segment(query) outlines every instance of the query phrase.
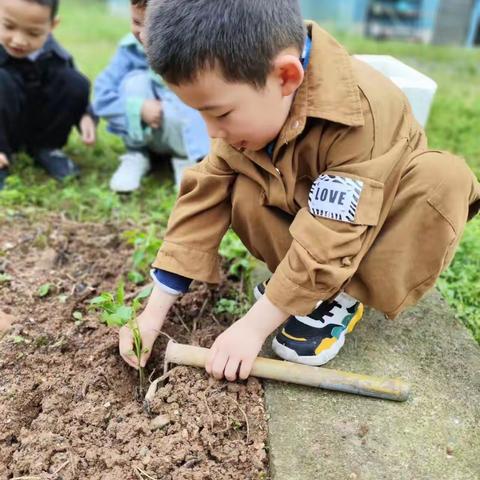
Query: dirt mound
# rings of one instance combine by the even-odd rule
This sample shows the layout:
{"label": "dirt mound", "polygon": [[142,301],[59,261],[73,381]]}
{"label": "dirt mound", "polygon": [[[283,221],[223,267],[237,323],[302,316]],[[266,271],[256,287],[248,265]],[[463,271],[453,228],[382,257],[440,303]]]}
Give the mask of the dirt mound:
{"label": "dirt mound", "polygon": [[[120,358],[117,352],[117,333],[98,322],[98,315],[87,310],[89,299],[103,291],[112,291],[126,270],[133,251],[121,241],[121,229],[114,225],[78,224],[59,217],[42,218],[33,222],[19,216],[4,222],[0,230],[0,310],[14,324],[0,343],[0,479],[23,477],[52,480],[89,479],[119,480],[140,479],[266,479],[266,425],[261,384],[254,378],[242,385],[214,381],[201,370],[177,367],[148,406],[136,398],[137,376]],[[199,283],[176,304],[164,331],[179,342],[208,346],[232,319],[215,317],[211,308],[221,296],[236,286],[225,278],[220,288],[213,290]],[[150,366],[160,366],[167,339],[160,338],[154,350]],[[156,371],[152,379],[163,373]]]}

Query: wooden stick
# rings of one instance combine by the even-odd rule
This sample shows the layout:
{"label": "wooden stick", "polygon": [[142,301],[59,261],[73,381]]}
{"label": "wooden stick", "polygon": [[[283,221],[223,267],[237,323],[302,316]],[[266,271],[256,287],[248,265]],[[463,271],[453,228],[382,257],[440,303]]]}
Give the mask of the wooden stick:
{"label": "wooden stick", "polygon": [[[395,378],[375,377],[336,370],[298,364],[290,362],[258,357],[255,361],[251,372],[252,376],[302,385],[362,395],[397,401],[406,401],[409,395],[410,386],[401,379]],[[180,344],[170,341],[167,346],[165,357],[165,362],[183,365],[204,368],[206,361],[208,349],[187,345]]]}

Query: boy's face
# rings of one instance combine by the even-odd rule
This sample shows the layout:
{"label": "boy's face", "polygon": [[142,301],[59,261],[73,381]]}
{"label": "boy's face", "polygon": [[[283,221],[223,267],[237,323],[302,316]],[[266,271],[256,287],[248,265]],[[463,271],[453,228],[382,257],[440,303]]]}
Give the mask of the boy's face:
{"label": "boy's face", "polygon": [[142,39],[144,27],[146,8],[136,5],[131,5],[131,30],[133,34],[137,39],[141,43],[143,43],[143,39]]}
{"label": "boy's face", "polygon": [[206,70],[200,73],[197,79],[191,83],[169,86],[182,101],[201,113],[207,125],[208,131],[211,138],[221,138],[238,150],[242,151],[246,149],[253,151],[261,150],[277,137],[286,121],[289,113],[295,91],[303,80],[303,70],[296,54],[284,56],[282,61],[279,65],[275,64],[273,71],[268,75],[266,86],[260,90],[255,89],[252,85],[236,82],[227,82],[218,68]]}
{"label": "boy's face", "polygon": [[45,43],[49,35],[58,23],[58,19],[51,19],[51,7],[24,0],[0,0],[0,42],[10,56],[18,58],[23,58],[40,49]]}

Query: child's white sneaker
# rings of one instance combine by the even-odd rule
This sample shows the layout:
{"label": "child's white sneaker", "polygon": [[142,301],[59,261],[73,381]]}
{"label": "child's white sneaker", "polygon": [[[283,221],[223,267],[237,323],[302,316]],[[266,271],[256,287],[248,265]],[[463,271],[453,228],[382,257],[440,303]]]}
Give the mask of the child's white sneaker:
{"label": "child's white sneaker", "polygon": [[110,186],[111,190],[121,193],[128,193],[136,190],[140,187],[141,179],[147,174],[150,169],[150,161],[147,156],[146,156],[140,152],[127,152],[127,153],[119,157],[120,164],[110,181]]}

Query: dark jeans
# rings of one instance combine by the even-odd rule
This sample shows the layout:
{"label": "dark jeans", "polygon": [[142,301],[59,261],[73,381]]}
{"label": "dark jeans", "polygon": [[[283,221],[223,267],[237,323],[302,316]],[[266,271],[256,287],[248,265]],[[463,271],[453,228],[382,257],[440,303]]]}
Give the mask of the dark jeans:
{"label": "dark jeans", "polygon": [[23,149],[30,153],[42,148],[51,149],[61,148],[66,144],[72,127],[79,124],[81,118],[87,110],[89,99],[89,81],[77,71],[66,66],[49,72],[48,78],[36,71],[34,64],[30,68],[21,72],[8,68],[0,67],[0,152],[6,154],[10,158],[13,153]]}

